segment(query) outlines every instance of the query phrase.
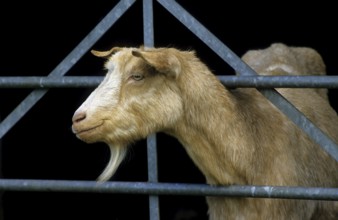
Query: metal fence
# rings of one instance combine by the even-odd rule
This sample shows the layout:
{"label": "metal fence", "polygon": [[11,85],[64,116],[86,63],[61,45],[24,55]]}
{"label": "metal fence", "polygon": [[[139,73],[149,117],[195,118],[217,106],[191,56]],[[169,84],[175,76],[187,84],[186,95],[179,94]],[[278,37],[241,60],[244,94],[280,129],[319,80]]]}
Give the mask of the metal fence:
{"label": "metal fence", "polygon": [[[149,195],[149,213],[152,220],[159,219],[160,213],[158,196],[167,194],[174,195],[226,196],[305,199],[320,200],[338,200],[338,188],[287,187],[265,186],[211,186],[204,184],[179,184],[159,183],[157,171],[157,152],[156,133],[147,137],[148,169],[148,182],[115,182],[97,183],[93,181],[25,180],[4,179],[0,180],[0,190],[19,191],[48,191],[81,192],[125,193]],[[218,76],[223,84],[230,87],[255,87],[269,100],[275,105],[338,162],[338,146],[329,137],[313,124],[300,112],[273,88],[287,87],[294,88],[338,88],[338,76],[279,76],[273,77],[259,76],[234,53],[175,1],[171,0],[157,0],[163,7],[175,17],[236,71],[241,76]],[[137,0],[121,0],[73,50],[64,59],[47,77],[0,77],[0,88],[35,88],[0,124],[0,139],[47,93],[49,88],[64,88],[69,87],[76,88],[97,86],[101,81],[103,77],[68,77],[64,76],[70,69],[130,7],[134,4]],[[153,0],[143,0],[144,45],[148,47],[154,47]]]}

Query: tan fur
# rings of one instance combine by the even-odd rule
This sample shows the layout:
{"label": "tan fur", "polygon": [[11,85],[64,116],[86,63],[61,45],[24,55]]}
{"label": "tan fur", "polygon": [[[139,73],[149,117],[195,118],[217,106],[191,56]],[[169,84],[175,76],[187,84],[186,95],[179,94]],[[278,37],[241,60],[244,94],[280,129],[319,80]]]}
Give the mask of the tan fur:
{"label": "tan fur", "polygon": [[[255,89],[247,88],[228,90],[220,82],[196,56],[194,52],[182,51],[172,48],[142,49],[144,48],[120,48],[116,55],[114,50],[95,54],[107,56],[112,54],[107,61],[108,73],[106,81],[108,82],[111,74],[120,74],[122,81],[114,97],[96,97],[103,100],[118,100],[113,104],[102,104],[94,110],[85,103],[76,111],[73,118],[73,131],[81,139],[87,142],[104,141],[112,148],[116,146],[126,148],[128,144],[143,138],[154,132],[165,132],[177,138],[182,144],[192,159],[205,176],[208,183],[214,185],[246,184],[251,185],[299,186],[326,187],[338,187],[338,164]],[[209,215],[211,220],[230,219],[248,219],[253,220],[272,219],[276,220],[311,219],[337,219],[337,210],[332,202],[297,200],[208,197]],[[288,47],[282,44],[274,44],[264,50],[250,51],[242,57],[251,67],[261,74],[267,75],[300,74],[318,74],[325,75],[325,66],[319,54],[310,48]],[[338,143],[338,120],[336,112],[332,109],[327,99],[326,90],[308,89],[279,89],[280,92],[334,140]],[[105,175],[103,180],[108,179],[113,173],[119,163],[114,163],[113,171]],[[104,89],[107,83],[103,82],[96,90]]]}

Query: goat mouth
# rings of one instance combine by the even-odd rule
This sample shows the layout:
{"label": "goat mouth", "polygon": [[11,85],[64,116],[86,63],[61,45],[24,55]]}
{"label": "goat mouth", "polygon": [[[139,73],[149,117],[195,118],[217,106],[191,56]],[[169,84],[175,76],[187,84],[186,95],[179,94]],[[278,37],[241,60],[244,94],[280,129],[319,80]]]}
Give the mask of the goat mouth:
{"label": "goat mouth", "polygon": [[83,128],[78,130],[73,128],[73,131],[77,137],[81,138],[83,136],[92,132],[103,125],[103,122],[99,124],[94,126]]}

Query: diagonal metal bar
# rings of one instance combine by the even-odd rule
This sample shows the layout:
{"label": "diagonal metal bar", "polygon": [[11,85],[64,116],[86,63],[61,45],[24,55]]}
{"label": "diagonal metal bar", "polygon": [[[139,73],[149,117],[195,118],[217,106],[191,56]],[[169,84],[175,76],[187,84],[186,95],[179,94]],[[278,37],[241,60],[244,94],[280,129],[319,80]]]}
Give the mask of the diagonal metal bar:
{"label": "diagonal metal bar", "polygon": [[[237,72],[244,76],[258,75],[255,71],[244,62],[233,52],[226,46],[214,35],[181,6],[173,0],[158,0],[158,2],[180,21],[183,24],[198,37]],[[289,102],[285,99],[274,89],[262,91],[262,94],[267,98],[275,105],[286,115],[312,139],[318,144],[330,155],[338,162],[338,145],[299,111]]]}
{"label": "diagonal metal bar", "polygon": [[286,115],[297,125],[314,140],[328,153],[338,162],[338,148],[335,142],[329,137],[320,129],[314,124],[296,108],[286,99],[275,90],[269,89],[260,89],[259,91],[269,100],[282,112]]}
{"label": "diagonal metal bar", "polygon": [[[136,0],[121,0],[98,24],[64,59],[49,75],[51,77],[61,76],[65,75],[70,68],[79,61],[79,60],[104,34],[108,30],[127,10]],[[0,124],[0,139],[31,109],[46,93],[47,93],[48,89],[42,90],[35,90],[28,95]]]}

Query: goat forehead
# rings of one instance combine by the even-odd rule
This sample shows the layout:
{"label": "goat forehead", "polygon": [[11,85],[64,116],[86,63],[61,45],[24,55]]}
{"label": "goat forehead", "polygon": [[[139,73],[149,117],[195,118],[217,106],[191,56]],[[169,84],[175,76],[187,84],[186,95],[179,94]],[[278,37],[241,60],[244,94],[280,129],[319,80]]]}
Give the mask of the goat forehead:
{"label": "goat forehead", "polygon": [[130,71],[130,70],[136,66],[137,66],[135,62],[136,58],[132,55],[131,50],[132,49],[125,49],[121,51],[119,51],[110,57],[110,59],[106,62],[105,66],[108,71],[112,71],[112,70],[116,69],[121,73]]}
{"label": "goat forehead", "polygon": [[105,64],[105,68],[109,71],[109,70],[112,71],[115,67],[116,69],[117,64],[118,66],[120,62],[121,64],[121,53],[120,51],[116,53],[109,58]]}
{"label": "goat forehead", "polygon": [[105,63],[105,67],[108,71],[112,71],[114,69],[115,65],[115,64],[114,60],[110,59]]}

